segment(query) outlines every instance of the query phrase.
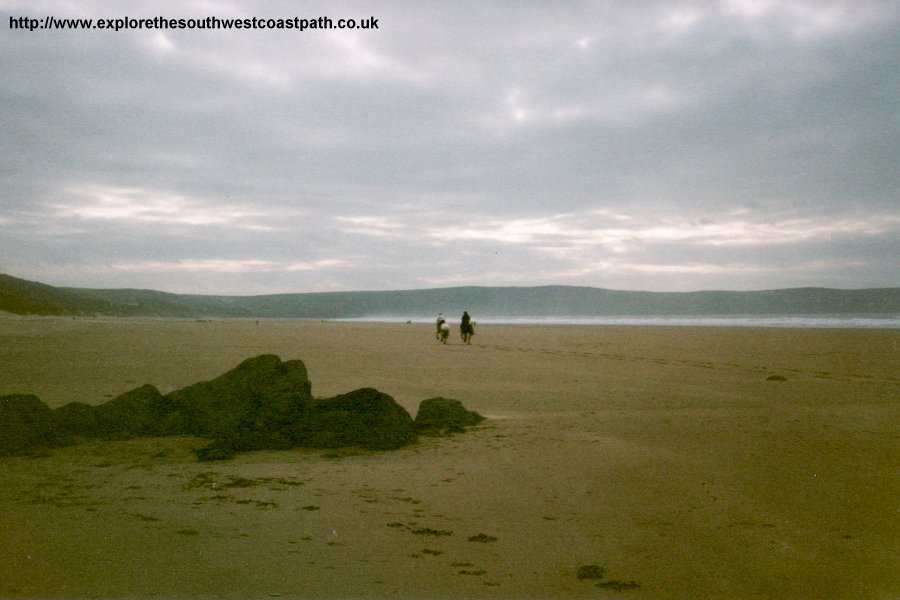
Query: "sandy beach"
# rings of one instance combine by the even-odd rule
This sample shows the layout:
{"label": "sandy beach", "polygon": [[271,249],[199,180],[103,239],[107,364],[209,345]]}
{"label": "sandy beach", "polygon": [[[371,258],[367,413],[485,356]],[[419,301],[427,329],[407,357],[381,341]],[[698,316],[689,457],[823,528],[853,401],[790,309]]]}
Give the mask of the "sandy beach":
{"label": "sandy beach", "polygon": [[207,441],[182,437],[87,443],[34,456],[0,458],[0,597],[447,598],[808,598],[887,599],[900,597],[900,535],[898,531],[900,399],[899,331],[865,330],[491,325],[482,321],[471,346],[462,345],[455,330],[448,345],[436,343],[430,324],[278,321],[219,321],[0,317],[0,394],[33,393],[53,408],[75,400],[96,405],[147,382],[166,392],[222,374],[247,358],[265,353],[305,361],[316,396],[330,396],[369,386],[390,394],[414,416],[420,400],[438,396],[457,399],[489,420],[461,435],[422,438],[412,446],[388,452],[295,450],[246,453],[226,462],[197,462],[193,450]]}

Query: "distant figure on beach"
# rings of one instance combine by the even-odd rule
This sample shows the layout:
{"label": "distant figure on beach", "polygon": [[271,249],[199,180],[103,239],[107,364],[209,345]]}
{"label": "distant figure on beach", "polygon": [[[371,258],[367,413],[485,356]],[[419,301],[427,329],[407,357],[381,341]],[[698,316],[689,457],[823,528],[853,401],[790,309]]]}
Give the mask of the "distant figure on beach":
{"label": "distant figure on beach", "polygon": [[439,327],[438,334],[438,338],[442,344],[446,344],[449,337],[450,329],[449,325],[444,321]]}
{"label": "distant figure on beach", "polygon": [[440,339],[442,327],[446,322],[446,320],[442,313],[439,313],[437,317],[436,324],[436,339]]}
{"label": "distant figure on beach", "polygon": [[468,312],[465,310],[461,319],[460,330],[461,336],[464,343],[470,344],[471,338],[474,334],[474,325]]}

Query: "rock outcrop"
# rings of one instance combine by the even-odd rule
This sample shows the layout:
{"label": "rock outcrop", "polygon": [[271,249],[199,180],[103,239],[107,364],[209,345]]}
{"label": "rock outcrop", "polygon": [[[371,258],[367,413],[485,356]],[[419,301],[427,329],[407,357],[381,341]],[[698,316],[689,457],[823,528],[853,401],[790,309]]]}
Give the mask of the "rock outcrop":
{"label": "rock outcrop", "polygon": [[166,428],[166,421],[170,402],[154,386],[144,385],[119,396],[103,404],[96,406],[75,402],[63,406],[55,411],[59,424],[69,431],[83,437],[91,437],[110,440],[163,435],[182,432]]}
{"label": "rock outcrop", "polygon": [[72,436],[59,424],[52,411],[34,395],[16,394],[0,396],[0,456],[31,454],[43,449],[69,445],[74,443]]}
{"label": "rock outcrop", "polygon": [[238,433],[265,433],[285,430],[290,424],[303,417],[305,403],[312,400],[311,387],[304,364],[299,360],[282,362],[276,355],[263,355],[243,361],[238,367],[210,381],[197,383],[168,394],[169,407],[164,427],[174,431],[206,437],[231,437]]}
{"label": "rock outcrop", "polygon": [[421,402],[414,422],[416,431],[420,433],[456,433],[466,431],[466,427],[477,425],[486,418],[474,411],[467,410],[459,400],[448,399],[440,397],[436,397]]}
{"label": "rock outcrop", "polygon": [[275,355],[263,355],[243,361],[239,366],[212,380],[200,382],[164,395],[151,385],[144,385],[98,406],[74,402],[52,411],[35,396],[0,396],[0,454],[26,454],[36,449],[70,444],[79,438],[122,439],[168,435],[190,435],[211,438],[214,442],[198,451],[198,459],[207,460],[228,458],[240,451],[299,447],[320,448],[358,447],[375,450],[395,449],[414,442],[418,432],[458,432],[483,420],[477,413],[465,409],[459,401],[437,398],[424,401],[419,408],[416,421],[391,396],[371,388],[365,388],[331,398],[313,398],[305,365],[299,360],[283,362]]}
{"label": "rock outcrop", "polygon": [[327,399],[314,400],[308,403],[306,416],[292,429],[299,445],[311,447],[330,448],[345,446],[359,446],[366,449],[381,450],[395,449],[416,441],[416,434],[412,419],[408,412],[390,396],[371,388],[365,388]]}

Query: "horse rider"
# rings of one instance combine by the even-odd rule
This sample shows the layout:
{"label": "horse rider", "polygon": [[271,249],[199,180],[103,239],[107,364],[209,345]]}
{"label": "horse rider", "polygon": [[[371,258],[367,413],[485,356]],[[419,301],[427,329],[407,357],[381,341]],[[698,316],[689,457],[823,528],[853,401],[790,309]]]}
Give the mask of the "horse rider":
{"label": "horse rider", "polygon": [[471,335],[474,333],[473,328],[471,322],[471,318],[467,311],[464,311],[463,315],[461,319],[460,330],[463,337],[465,338],[466,334]]}
{"label": "horse rider", "polygon": [[436,324],[436,339],[439,339],[440,337],[442,325],[446,324],[446,320],[442,313],[439,313],[437,317]]}

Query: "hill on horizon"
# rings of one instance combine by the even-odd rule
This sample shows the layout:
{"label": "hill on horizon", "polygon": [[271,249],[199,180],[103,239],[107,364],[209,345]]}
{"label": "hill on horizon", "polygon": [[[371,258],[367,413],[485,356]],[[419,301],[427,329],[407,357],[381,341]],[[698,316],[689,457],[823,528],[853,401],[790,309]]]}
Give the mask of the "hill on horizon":
{"label": "hill on horizon", "polygon": [[439,311],[452,315],[468,310],[479,317],[587,317],[610,316],[864,315],[900,315],[900,288],[878,288],[849,290],[825,288],[797,288],[755,291],[642,292],[577,286],[491,287],[471,286],[413,290],[299,293],[243,296],[177,294],[152,290],[57,287],[0,274],[0,310],[17,314],[169,317],[178,318],[299,318],[322,319],[393,317],[405,319],[434,317]]}

